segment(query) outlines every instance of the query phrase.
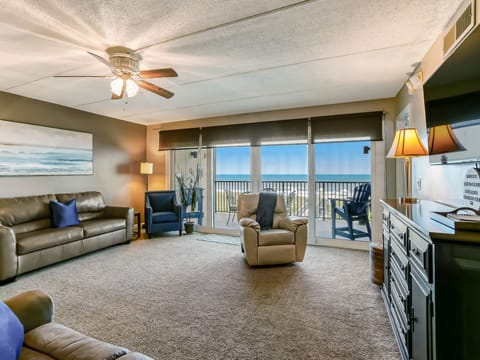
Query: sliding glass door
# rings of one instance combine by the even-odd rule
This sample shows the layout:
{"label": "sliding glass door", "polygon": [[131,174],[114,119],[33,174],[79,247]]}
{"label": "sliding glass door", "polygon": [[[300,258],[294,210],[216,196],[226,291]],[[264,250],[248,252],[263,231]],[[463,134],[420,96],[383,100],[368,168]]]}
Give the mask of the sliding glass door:
{"label": "sliding glass door", "polygon": [[287,209],[291,215],[308,216],[307,146],[308,145],[273,145],[253,147],[216,147],[214,156],[215,160],[214,191],[214,227],[221,228],[238,229],[238,223],[236,217],[236,203],[239,194],[246,192],[271,191],[285,194]]}
{"label": "sliding glass door", "polygon": [[[328,239],[334,237],[334,232],[333,225],[337,228],[348,227],[344,218],[334,213],[334,208],[337,207],[343,212],[344,210],[343,205],[345,201],[352,198],[356,187],[362,184],[370,183],[371,179],[371,173],[370,166],[371,162],[370,153],[370,141],[352,141],[348,142],[330,142],[314,144],[315,173],[315,200],[316,204],[315,225],[315,243],[317,239]],[[366,232],[366,224],[359,224],[355,222],[354,227]],[[348,239],[348,237],[336,235],[336,239]],[[357,240],[368,240],[369,237]],[[333,222],[335,217],[335,225]]]}

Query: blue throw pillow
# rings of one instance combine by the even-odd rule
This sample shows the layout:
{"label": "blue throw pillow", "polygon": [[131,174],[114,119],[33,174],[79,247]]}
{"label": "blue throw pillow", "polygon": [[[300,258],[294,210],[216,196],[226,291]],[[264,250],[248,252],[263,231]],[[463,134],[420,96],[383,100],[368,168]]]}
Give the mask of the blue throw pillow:
{"label": "blue throw pillow", "polygon": [[1,359],[6,360],[15,360],[19,357],[22,347],[24,339],[24,329],[22,324],[16,316],[4,302],[0,301],[0,349]]}
{"label": "blue throw pillow", "polygon": [[52,219],[52,226],[54,227],[61,228],[74,225],[78,225],[80,223],[78,217],[76,205],[76,201],[77,200],[73,199],[64,204],[60,202],[54,201],[49,202],[50,207]]}

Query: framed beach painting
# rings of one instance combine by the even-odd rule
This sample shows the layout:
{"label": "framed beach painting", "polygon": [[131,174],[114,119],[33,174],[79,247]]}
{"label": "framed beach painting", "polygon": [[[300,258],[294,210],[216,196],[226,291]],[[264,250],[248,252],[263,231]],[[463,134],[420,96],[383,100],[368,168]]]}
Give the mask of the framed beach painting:
{"label": "framed beach painting", "polygon": [[4,120],[0,120],[0,176],[23,176],[46,175],[93,175],[93,135],[89,133],[59,129]]}

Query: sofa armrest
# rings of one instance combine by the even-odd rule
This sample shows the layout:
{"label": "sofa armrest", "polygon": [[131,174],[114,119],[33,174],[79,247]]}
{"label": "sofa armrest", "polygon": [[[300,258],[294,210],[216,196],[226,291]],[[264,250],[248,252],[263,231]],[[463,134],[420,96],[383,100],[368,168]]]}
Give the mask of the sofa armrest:
{"label": "sofa armrest", "polygon": [[289,217],[282,218],[279,222],[279,228],[286,229],[291,231],[296,232],[299,227],[308,224],[308,218],[295,216],[287,216]]}
{"label": "sofa armrest", "polygon": [[140,353],[136,352],[130,352],[116,359],[121,360],[154,360],[154,359],[150,357]]}
{"label": "sofa armrest", "polygon": [[24,332],[26,333],[31,330],[42,325],[52,321],[54,314],[54,305],[52,299],[45,293],[39,290],[33,290],[24,292],[4,301],[20,320],[24,327]]}
{"label": "sofa armrest", "polygon": [[256,221],[250,218],[243,218],[239,220],[239,225],[244,227],[248,227],[253,228],[258,234],[260,231],[260,224]]}
{"label": "sofa armrest", "polygon": [[12,228],[6,226],[0,225],[0,282],[8,279],[13,278],[17,275],[17,265],[16,242],[16,237],[14,232]]}
{"label": "sofa armrest", "polygon": [[104,217],[111,218],[124,218],[126,221],[126,240],[129,241],[133,239],[134,209],[130,207],[106,206],[104,210]]}

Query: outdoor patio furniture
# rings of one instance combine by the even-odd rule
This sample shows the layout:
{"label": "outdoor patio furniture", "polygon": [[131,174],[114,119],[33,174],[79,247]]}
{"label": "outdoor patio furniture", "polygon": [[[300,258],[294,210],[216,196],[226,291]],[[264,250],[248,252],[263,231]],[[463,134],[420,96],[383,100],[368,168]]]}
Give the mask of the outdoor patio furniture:
{"label": "outdoor patio furniture", "polygon": [[[358,238],[367,237],[371,240],[371,230],[368,217],[368,213],[370,204],[371,187],[369,183],[365,183],[355,187],[354,193],[352,198],[346,200],[333,198],[330,199],[332,212],[332,238],[336,239],[336,235],[340,235],[349,239],[354,240]],[[362,223],[366,226],[366,231],[359,230],[354,228],[352,224],[356,221]],[[337,215],[347,222],[347,226],[337,227]],[[337,202],[343,201],[342,207],[337,206]]]}
{"label": "outdoor patio furniture", "polygon": [[235,197],[232,191],[228,189],[225,189],[225,193],[228,205],[228,211],[227,226],[231,220],[233,223],[233,221],[237,212],[237,204],[235,198]]}

